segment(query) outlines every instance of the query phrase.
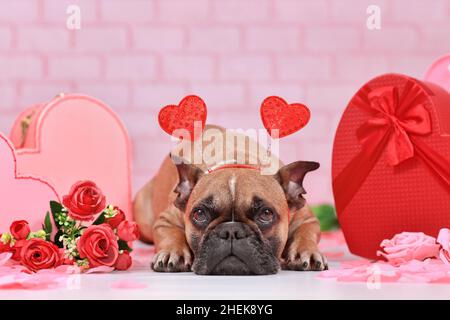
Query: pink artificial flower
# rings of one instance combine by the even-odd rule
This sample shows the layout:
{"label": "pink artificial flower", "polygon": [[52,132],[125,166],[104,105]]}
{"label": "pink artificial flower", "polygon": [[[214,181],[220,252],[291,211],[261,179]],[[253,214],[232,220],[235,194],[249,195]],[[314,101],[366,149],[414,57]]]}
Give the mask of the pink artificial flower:
{"label": "pink artificial flower", "polygon": [[129,242],[132,241],[139,239],[140,235],[139,229],[137,224],[134,222],[126,220],[124,220],[118,225],[117,232],[118,235],[121,240]]}
{"label": "pink artificial flower", "polygon": [[442,228],[439,232],[438,236],[437,241],[441,246],[440,253],[439,251],[439,256],[443,263],[450,265],[450,230],[447,228]]}
{"label": "pink artificial flower", "polygon": [[427,258],[432,258],[438,256],[440,246],[436,243],[436,239],[421,232],[404,232],[395,235],[391,240],[383,240],[380,245],[384,251],[377,251],[377,256],[382,256],[391,264],[397,266],[412,260],[419,260],[421,261]]}

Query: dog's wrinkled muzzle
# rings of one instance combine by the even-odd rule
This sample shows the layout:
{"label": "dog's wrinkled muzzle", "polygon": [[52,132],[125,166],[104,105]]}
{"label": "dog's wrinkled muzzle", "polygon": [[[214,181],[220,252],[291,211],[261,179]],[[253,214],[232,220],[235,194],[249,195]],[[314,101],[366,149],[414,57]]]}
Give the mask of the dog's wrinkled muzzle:
{"label": "dog's wrinkled muzzle", "polygon": [[205,236],[200,246],[198,255],[194,262],[193,269],[197,274],[236,275],[261,274],[271,274],[276,273],[279,267],[278,262],[270,247],[262,237],[256,233],[247,225],[241,222],[225,222],[218,225]]}

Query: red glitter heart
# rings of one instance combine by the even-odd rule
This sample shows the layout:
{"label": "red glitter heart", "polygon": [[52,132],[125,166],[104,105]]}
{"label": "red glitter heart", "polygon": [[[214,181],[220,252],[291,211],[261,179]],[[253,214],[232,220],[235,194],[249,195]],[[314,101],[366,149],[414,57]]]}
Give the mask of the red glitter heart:
{"label": "red glitter heart", "polygon": [[207,108],[205,103],[200,97],[193,95],[189,95],[182,99],[179,105],[167,105],[160,110],[158,117],[159,124],[163,130],[173,136],[174,131],[178,129],[186,129],[190,134],[191,141],[192,140],[199,138],[200,134],[194,135],[194,124],[196,121],[200,121],[202,126],[202,132],[204,128],[207,116]]}
{"label": "red glitter heart", "polygon": [[262,121],[264,126],[270,135],[274,138],[273,130],[278,129],[279,133],[278,138],[281,138],[291,134],[303,128],[308,122],[310,118],[310,111],[305,105],[298,103],[289,104],[282,98],[275,96],[268,97],[262,102],[260,110]]}

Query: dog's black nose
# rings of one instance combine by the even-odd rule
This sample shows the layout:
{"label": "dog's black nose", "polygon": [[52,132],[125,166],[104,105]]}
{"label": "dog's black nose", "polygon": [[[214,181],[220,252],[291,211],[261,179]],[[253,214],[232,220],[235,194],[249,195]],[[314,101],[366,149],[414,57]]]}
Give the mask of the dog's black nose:
{"label": "dog's black nose", "polygon": [[216,231],[221,239],[228,240],[235,239],[233,240],[238,240],[246,238],[250,235],[245,224],[240,222],[226,222],[220,224],[216,227]]}

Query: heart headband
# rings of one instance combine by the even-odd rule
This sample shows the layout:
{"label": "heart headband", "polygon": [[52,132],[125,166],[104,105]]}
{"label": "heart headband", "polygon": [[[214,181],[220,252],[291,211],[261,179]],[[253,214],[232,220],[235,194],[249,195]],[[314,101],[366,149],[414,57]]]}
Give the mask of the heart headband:
{"label": "heart headband", "polygon": [[[179,105],[167,105],[160,110],[158,117],[158,121],[161,128],[169,134],[178,138],[188,137],[191,141],[199,138],[204,129],[207,116],[207,108],[205,103],[200,97],[193,95],[188,95],[180,101]],[[275,96],[270,96],[263,101],[260,108],[260,113],[263,124],[271,138],[281,138],[294,133],[306,126],[310,118],[310,111],[305,105],[298,103],[289,104],[282,98]],[[179,130],[182,130],[189,135],[181,135]]]}

